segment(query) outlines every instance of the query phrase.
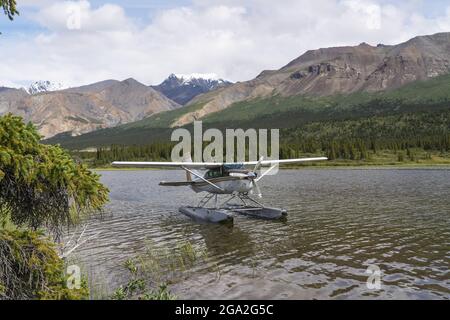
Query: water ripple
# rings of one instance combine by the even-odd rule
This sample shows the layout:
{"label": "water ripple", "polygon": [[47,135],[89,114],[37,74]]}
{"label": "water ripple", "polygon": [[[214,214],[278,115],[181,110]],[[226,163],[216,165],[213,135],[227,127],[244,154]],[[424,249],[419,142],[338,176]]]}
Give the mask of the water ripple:
{"label": "water ripple", "polygon": [[[180,298],[269,299],[312,299],[377,298],[400,299],[408,298],[431,299],[450,299],[449,271],[450,253],[450,170],[338,170],[285,170],[262,181],[265,203],[288,209],[289,215],[286,222],[273,222],[237,217],[233,227],[195,223],[177,212],[180,205],[194,204],[201,197],[184,188],[162,188],[157,185],[160,180],[178,180],[184,175],[177,171],[121,171],[102,172],[102,180],[111,189],[111,201],[102,217],[91,219],[86,235],[99,235],[76,251],[76,258],[97,282],[103,281],[107,291],[124,282],[126,272],[122,266],[126,259],[143,252],[149,242],[157,247],[172,250],[182,241],[187,240],[208,253],[206,260],[191,270],[189,274],[171,286]],[[382,270],[381,290],[369,290],[366,285],[368,266],[375,264]]]}

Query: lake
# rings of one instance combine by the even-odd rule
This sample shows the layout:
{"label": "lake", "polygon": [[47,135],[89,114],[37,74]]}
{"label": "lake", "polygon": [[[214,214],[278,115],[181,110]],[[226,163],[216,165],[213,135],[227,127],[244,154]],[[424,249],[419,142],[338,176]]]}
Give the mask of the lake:
{"label": "lake", "polygon": [[[109,292],[127,280],[127,272],[123,266],[125,260],[142,253],[149,244],[171,251],[187,240],[197,249],[206,252],[205,256],[170,285],[170,290],[180,299],[450,299],[450,169],[304,169],[299,170],[282,170],[275,176],[265,177],[260,183],[265,204],[288,209],[287,221],[268,221],[236,216],[233,226],[209,224],[194,222],[177,211],[179,206],[194,204],[202,197],[185,187],[159,187],[158,182],[184,179],[184,172],[148,170],[134,171],[101,171],[101,181],[109,187],[111,200],[102,217],[90,219],[85,236],[99,234],[76,251],[74,258],[84,269],[98,292]],[[369,265],[371,271],[380,269],[380,275],[377,287],[367,286]]]}

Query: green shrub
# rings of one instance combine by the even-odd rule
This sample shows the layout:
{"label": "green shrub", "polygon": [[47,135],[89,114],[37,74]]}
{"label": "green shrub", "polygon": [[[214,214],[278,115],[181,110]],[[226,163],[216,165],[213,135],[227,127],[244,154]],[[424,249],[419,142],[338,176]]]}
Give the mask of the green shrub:
{"label": "green shrub", "polygon": [[64,262],[58,255],[55,243],[44,235],[43,230],[58,240],[64,228],[74,225],[84,216],[99,211],[108,200],[108,189],[99,182],[99,176],[88,170],[86,166],[78,164],[59,146],[48,146],[40,143],[40,137],[33,125],[24,123],[20,117],[9,114],[0,117],[0,299],[84,299],[88,297],[87,284],[84,280],[80,289],[68,289],[64,272]]}
{"label": "green shrub", "polygon": [[39,143],[41,137],[32,124],[25,125],[21,118],[8,114],[0,118],[0,215],[9,214],[11,222],[17,226],[30,228],[34,230],[44,227],[58,238],[62,231],[63,227],[75,224],[81,216],[97,211],[108,201],[108,189],[99,182],[99,176],[88,170],[86,166],[75,163],[67,152],[57,146],[48,146]]}
{"label": "green shrub", "polygon": [[86,281],[82,281],[81,289],[71,289],[67,288],[67,279],[64,273],[64,262],[57,254],[55,248],[55,244],[41,233],[32,231],[10,231],[2,230],[0,233],[0,299],[39,299],[62,300],[70,300],[87,299],[89,296]]}

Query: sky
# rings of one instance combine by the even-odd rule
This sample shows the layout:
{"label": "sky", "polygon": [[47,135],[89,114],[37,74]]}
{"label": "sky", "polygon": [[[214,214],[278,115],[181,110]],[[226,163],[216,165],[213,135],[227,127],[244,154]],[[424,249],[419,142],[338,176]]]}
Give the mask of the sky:
{"label": "sky", "polygon": [[0,86],[18,87],[26,86],[37,80],[48,80],[68,86],[78,86],[108,79],[124,80],[131,77],[148,85],[161,83],[170,73],[183,74],[199,73],[212,74],[231,81],[244,81],[254,78],[263,70],[280,68],[310,49],[335,46],[354,45],[364,42],[372,45],[401,43],[415,36],[450,31],[450,0],[277,0],[156,0],[152,1],[86,0],[75,1],[37,0],[17,0],[20,14],[12,23],[4,16],[0,16],[0,51],[2,55],[0,66]]}

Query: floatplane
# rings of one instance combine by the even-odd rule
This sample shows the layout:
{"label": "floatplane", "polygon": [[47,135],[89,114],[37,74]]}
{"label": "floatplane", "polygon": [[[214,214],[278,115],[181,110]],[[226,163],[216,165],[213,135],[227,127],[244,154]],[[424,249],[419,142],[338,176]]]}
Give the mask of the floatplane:
{"label": "floatplane", "polygon": [[[189,187],[196,193],[206,192],[205,196],[201,199],[197,206],[186,206],[178,208],[180,212],[194,219],[216,223],[233,221],[234,214],[240,214],[252,217],[275,220],[287,216],[287,211],[282,209],[267,207],[253,197],[253,194],[262,199],[262,194],[258,184],[261,179],[273,172],[281,165],[329,160],[325,157],[276,160],[266,160],[262,157],[257,161],[237,163],[199,162],[194,162],[189,158],[181,162],[128,162],[116,161],[111,164],[115,167],[150,168],[173,168],[185,170],[187,180],[171,182],[161,181],[159,186],[180,187]],[[228,195],[227,199],[219,203],[218,195]],[[263,167],[270,167],[262,171]],[[199,172],[207,170],[204,174]],[[214,200],[214,204],[208,206]]]}

